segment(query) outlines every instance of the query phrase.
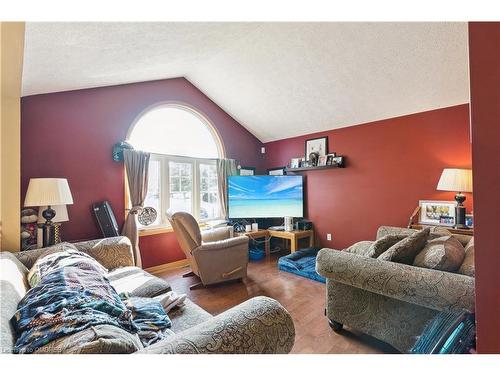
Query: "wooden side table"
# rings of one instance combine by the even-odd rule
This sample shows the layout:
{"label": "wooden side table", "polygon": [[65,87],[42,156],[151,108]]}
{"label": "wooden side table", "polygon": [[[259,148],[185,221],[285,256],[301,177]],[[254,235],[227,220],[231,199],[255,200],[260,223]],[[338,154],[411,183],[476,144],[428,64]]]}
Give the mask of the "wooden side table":
{"label": "wooden side table", "polygon": [[265,244],[265,250],[266,256],[270,256],[270,238],[272,237],[285,239],[291,241],[290,249],[292,253],[298,250],[298,241],[303,238],[309,238],[309,248],[314,246],[314,230],[304,230],[282,231],[272,230],[258,229],[260,230],[249,232],[245,232],[235,233],[235,236],[246,236],[253,240],[264,238]]}
{"label": "wooden side table", "polygon": [[271,237],[281,238],[286,239],[291,241],[290,249],[293,254],[298,248],[298,241],[303,238],[309,238],[309,248],[314,246],[314,230],[304,230],[282,231],[268,230],[270,238]]}

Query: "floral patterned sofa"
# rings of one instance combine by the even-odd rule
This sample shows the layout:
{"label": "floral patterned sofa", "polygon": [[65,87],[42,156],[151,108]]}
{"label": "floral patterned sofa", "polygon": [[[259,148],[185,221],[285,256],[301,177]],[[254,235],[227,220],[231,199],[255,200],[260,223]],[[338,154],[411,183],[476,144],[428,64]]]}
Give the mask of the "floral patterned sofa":
{"label": "floral patterned sofa", "polygon": [[[349,327],[370,335],[390,344],[403,353],[408,352],[412,347],[428,322],[441,311],[450,308],[462,308],[474,311],[474,277],[456,273],[418,267],[411,265],[392,262],[364,256],[363,251],[368,248],[374,241],[361,241],[344,251],[325,248],[318,253],[316,266],[317,272],[327,279],[326,315],[334,331],[340,332],[344,324]],[[378,229],[377,239],[390,235],[410,235],[416,231],[412,229],[383,226]],[[454,235],[464,247],[469,243],[472,237],[463,235]]]}
{"label": "floral patterned sofa", "polygon": [[[295,331],[290,315],[277,301],[267,297],[255,297],[215,317],[210,314],[189,300],[181,307],[168,313],[172,323],[172,334],[157,343],[145,348],[127,332],[112,326],[97,326],[64,338],[60,341],[47,344],[41,352],[46,353],[166,353],[287,353],[293,348]],[[171,290],[168,283],[134,266],[133,254],[129,240],[124,236],[84,242],[74,244],[78,250],[90,255],[109,270],[108,279],[118,293],[126,292],[133,296],[146,297],[157,296]],[[42,254],[47,253],[47,248],[16,253],[2,252],[0,256],[1,276],[1,294],[0,349],[2,353],[11,353],[16,340],[16,335],[10,323],[10,319],[14,314],[21,299],[29,289],[27,278],[28,271]]]}

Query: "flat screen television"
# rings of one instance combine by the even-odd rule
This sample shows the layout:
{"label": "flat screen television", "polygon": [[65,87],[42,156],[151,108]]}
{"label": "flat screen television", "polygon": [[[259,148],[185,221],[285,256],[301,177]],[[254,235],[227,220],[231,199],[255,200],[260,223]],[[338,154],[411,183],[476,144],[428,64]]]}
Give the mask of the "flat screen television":
{"label": "flat screen television", "polygon": [[303,176],[271,176],[263,175],[261,176],[230,176],[228,179],[228,215],[230,219],[245,218],[272,218],[289,216],[294,217],[303,217]]}

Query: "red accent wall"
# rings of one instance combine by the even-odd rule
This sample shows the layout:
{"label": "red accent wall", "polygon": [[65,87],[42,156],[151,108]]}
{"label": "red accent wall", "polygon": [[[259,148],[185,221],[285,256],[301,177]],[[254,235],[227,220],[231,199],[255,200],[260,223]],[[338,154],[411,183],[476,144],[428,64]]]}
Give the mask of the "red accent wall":
{"label": "red accent wall", "polygon": [[[114,162],[111,157],[112,145],[125,139],[129,128],[139,114],[151,105],[166,101],[175,101],[189,104],[207,116],[217,128],[225,147],[227,157],[238,159],[244,165],[261,167],[262,160],[260,152],[261,142],[188,81],[182,78],[38,95],[21,98],[21,153],[22,195],[23,201],[30,177],[64,177],[68,179],[75,203],[68,207],[70,221],[63,224],[64,239],[69,240],[96,238],[101,236],[91,210],[91,203],[107,199],[111,203],[121,229],[124,216],[124,164]],[[155,236],[142,237],[140,241],[144,268],[185,258],[172,233]]]}
{"label": "red accent wall", "polygon": [[[317,240],[320,245],[340,249],[344,248],[358,241],[373,239],[380,225],[406,226],[410,215],[421,199],[454,200],[454,193],[436,191],[436,187],[443,168],[448,167],[471,167],[471,147],[469,137],[469,121],[468,104],[369,123],[361,125],[272,142],[266,144],[266,168],[288,165],[290,158],[304,156],[304,141],[309,138],[328,136],[329,149],[347,157],[347,167],[343,169],[331,169],[306,172],[306,216],[313,221]],[[466,207],[471,210],[472,197],[467,193]],[[326,241],[326,233],[332,233],[333,241]]]}
{"label": "red accent wall", "polygon": [[475,242],[477,343],[478,353],[500,353],[500,247],[498,237],[500,226],[500,207],[498,198],[500,191],[500,22],[484,23],[471,22],[469,26],[470,89],[471,95],[471,123],[472,127],[475,212]]}

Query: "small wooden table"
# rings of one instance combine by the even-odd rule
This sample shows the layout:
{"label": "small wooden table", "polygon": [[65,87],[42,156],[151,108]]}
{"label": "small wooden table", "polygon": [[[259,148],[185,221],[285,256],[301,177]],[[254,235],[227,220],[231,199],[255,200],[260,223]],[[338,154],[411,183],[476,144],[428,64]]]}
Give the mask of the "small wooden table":
{"label": "small wooden table", "polygon": [[[435,225],[434,227],[438,227],[443,228],[449,231],[450,233],[455,234],[459,234],[473,236],[473,228],[454,228],[449,226]],[[410,226],[411,229],[416,229],[420,230],[426,227],[432,227],[434,226],[432,225],[412,224]]]}
{"label": "small wooden table", "polygon": [[290,247],[291,253],[295,252],[298,248],[298,241],[303,238],[309,238],[309,248],[314,246],[314,230],[303,230],[283,231],[260,229],[256,231],[236,233],[235,236],[246,236],[252,239],[264,238],[265,244],[265,250],[266,256],[270,256],[270,238],[273,237],[285,239],[290,240],[291,244]]}
{"label": "small wooden table", "polygon": [[291,244],[290,246],[291,254],[298,250],[298,241],[303,238],[309,238],[309,248],[314,246],[314,230],[302,230],[284,231],[268,230],[270,237],[274,237],[279,238],[290,240]]}

